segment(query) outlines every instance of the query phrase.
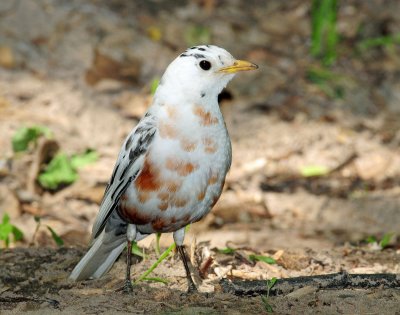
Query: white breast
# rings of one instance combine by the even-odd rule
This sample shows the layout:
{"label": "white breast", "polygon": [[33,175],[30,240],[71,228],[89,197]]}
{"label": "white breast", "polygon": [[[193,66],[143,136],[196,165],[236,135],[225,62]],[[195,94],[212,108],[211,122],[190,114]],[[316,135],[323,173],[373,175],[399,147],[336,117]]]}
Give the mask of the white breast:
{"label": "white breast", "polygon": [[159,108],[157,115],[158,131],[155,136],[146,158],[156,176],[158,183],[153,191],[147,192],[146,198],[140,197],[143,193],[135,184],[128,187],[125,207],[130,207],[149,217],[149,223],[137,227],[140,232],[145,233],[174,231],[188,224],[199,220],[210,211],[220,195],[226,175],[231,163],[231,146],[229,137],[220,111],[212,112],[204,109],[198,105],[189,105],[184,108],[179,108],[166,104]]}

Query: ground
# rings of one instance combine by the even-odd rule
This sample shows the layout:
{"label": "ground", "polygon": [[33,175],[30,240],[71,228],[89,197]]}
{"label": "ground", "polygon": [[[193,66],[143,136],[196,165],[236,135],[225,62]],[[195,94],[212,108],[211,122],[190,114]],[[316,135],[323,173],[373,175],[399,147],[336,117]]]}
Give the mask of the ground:
{"label": "ground", "polygon": [[[399,47],[397,43],[365,47],[370,38],[383,38],[400,32],[397,1],[348,1],[339,5],[337,26],[340,36],[337,61],[330,67],[323,67],[320,61],[310,56],[310,3],[301,0],[260,2],[170,1],[137,3],[119,0],[75,1],[43,0],[32,2],[18,0],[0,3],[0,215],[7,213],[12,221],[25,234],[23,239],[0,253],[0,311],[7,313],[33,312],[122,313],[263,313],[266,306],[260,296],[245,297],[222,292],[220,279],[262,280],[347,272],[351,274],[399,274],[400,178],[400,122]],[[221,106],[233,144],[233,162],[222,197],[210,215],[190,227],[186,243],[201,294],[186,297],[184,271],[178,258],[171,254],[150,276],[168,280],[168,284],[139,282],[132,297],[116,292],[124,275],[123,256],[103,279],[75,284],[66,277],[83,254],[90,237],[90,230],[121,143],[151,102],[151,82],[159,77],[170,61],[189,46],[208,41],[225,48],[238,58],[252,61],[260,66],[258,71],[238,76],[227,88]],[[383,287],[365,288],[318,289],[307,287],[269,297],[268,302],[276,313],[400,313],[400,289]],[[70,156],[94,148],[99,157],[96,162],[79,169],[79,180],[52,191],[41,188],[36,179],[57,148]],[[52,139],[41,138],[25,152],[13,153],[11,138],[21,126],[44,125],[52,131]],[[140,243],[147,256],[132,267],[134,279],[143,273],[156,259],[153,236]],[[249,255],[273,256],[277,264],[250,261]],[[64,247],[57,248],[46,226],[50,226],[64,241]],[[170,234],[161,237],[161,245],[164,249],[173,242]],[[386,235],[392,235],[384,249],[377,243]],[[376,243],[365,242],[371,235],[378,239]],[[316,169],[319,176],[306,176]],[[41,218],[38,230],[35,216]],[[231,253],[220,253],[229,246]]]}

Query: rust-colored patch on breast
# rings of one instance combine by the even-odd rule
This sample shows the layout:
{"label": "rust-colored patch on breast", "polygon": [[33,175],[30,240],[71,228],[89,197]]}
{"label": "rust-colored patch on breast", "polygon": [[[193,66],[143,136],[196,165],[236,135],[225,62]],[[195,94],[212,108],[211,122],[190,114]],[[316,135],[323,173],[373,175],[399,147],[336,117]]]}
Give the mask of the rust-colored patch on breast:
{"label": "rust-colored patch on breast", "polygon": [[218,175],[213,173],[211,177],[209,178],[208,183],[209,185],[213,185],[213,184],[217,183],[218,179]]}
{"label": "rust-colored patch on breast", "polygon": [[187,152],[192,152],[196,149],[197,145],[197,142],[195,141],[191,141],[185,138],[184,138],[180,140],[180,145],[183,150]]}
{"label": "rust-colored patch on breast", "polygon": [[147,224],[151,222],[151,217],[148,215],[142,213],[141,214],[139,210],[134,207],[120,206],[118,209],[119,214],[127,221],[132,224],[143,225]]}
{"label": "rust-colored patch on breast", "polygon": [[128,200],[128,195],[125,193],[121,195],[120,200],[123,202]]}
{"label": "rust-colored patch on breast", "polygon": [[212,115],[209,111],[205,111],[201,106],[197,105],[195,105],[193,109],[193,113],[200,118],[200,124],[204,126],[208,126],[216,124],[219,122],[218,118],[212,116]]}
{"label": "rust-colored patch on breast", "polygon": [[148,157],[146,157],[144,163],[143,168],[139,175],[135,181],[135,186],[138,191],[154,191],[159,190],[160,186],[158,178],[158,172],[149,161]]}
{"label": "rust-colored patch on breast", "polygon": [[167,201],[168,200],[170,195],[169,192],[164,191],[159,193],[158,193],[157,197],[161,200],[163,201]]}
{"label": "rust-colored patch on breast", "polygon": [[187,225],[190,221],[191,216],[192,215],[188,214],[184,216],[181,220],[184,224],[185,225]]}
{"label": "rust-colored patch on breast", "polygon": [[152,222],[152,226],[155,231],[160,231],[167,225],[164,219],[160,218],[158,218]]}
{"label": "rust-colored patch on breast", "polygon": [[198,165],[190,162],[182,161],[177,160],[173,158],[167,158],[166,164],[166,168],[169,170],[177,172],[179,175],[183,176],[187,176],[199,167]]}
{"label": "rust-colored patch on breast", "polygon": [[215,142],[212,138],[206,137],[202,139],[202,140],[204,147],[204,151],[207,153],[211,154],[216,152],[218,148],[217,144]]}
{"label": "rust-colored patch on breast", "polygon": [[172,106],[167,106],[166,110],[167,110],[168,117],[173,120],[177,117],[177,111],[176,107]]}
{"label": "rust-colored patch on breast", "polygon": [[171,204],[176,207],[183,207],[189,202],[186,199],[182,198],[173,198],[175,199],[171,200]]}
{"label": "rust-colored patch on breast", "polygon": [[138,195],[138,201],[141,203],[145,203],[148,199],[149,201],[150,195],[148,192],[138,191],[137,197]]}
{"label": "rust-colored patch on breast", "polygon": [[165,122],[160,122],[158,128],[159,126],[159,133],[162,138],[176,138],[177,136],[177,132],[175,128],[172,125]]}
{"label": "rust-colored patch on breast", "polygon": [[169,205],[167,202],[161,202],[163,203],[159,204],[158,209],[162,211],[164,211],[168,209]]}
{"label": "rust-colored patch on breast", "polygon": [[180,188],[181,186],[181,182],[170,180],[172,181],[166,181],[164,184],[167,189],[168,192],[173,193],[177,192]]}
{"label": "rust-colored patch on breast", "polygon": [[202,201],[205,197],[206,192],[207,191],[203,190],[199,193],[198,193],[197,197],[198,201]]}

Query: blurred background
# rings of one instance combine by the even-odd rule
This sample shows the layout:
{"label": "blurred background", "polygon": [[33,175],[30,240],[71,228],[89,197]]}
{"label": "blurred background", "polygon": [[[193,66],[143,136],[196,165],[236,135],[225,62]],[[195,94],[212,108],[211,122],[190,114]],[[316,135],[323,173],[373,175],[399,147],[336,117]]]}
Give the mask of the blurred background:
{"label": "blurred background", "polygon": [[[400,223],[400,53],[400,2],[395,0],[303,1],[232,1],[210,0],[170,1],[84,0],[9,0],[0,2],[0,226],[0,247],[33,245],[48,246],[86,246],[92,225],[122,141],[145,112],[164,69],[174,58],[188,47],[200,44],[214,44],[225,48],[237,58],[249,60],[259,65],[259,71],[239,75],[220,96],[222,109],[233,143],[233,164],[227,179],[223,195],[210,215],[190,228],[188,243],[194,238],[218,248],[246,246],[261,252],[289,249],[302,250],[303,257],[311,247],[314,252],[333,249],[348,244],[371,244],[379,249],[388,247],[399,250],[398,235]],[[162,244],[169,245],[172,238],[162,236]],[[150,239],[141,246],[147,246],[154,240]]]}

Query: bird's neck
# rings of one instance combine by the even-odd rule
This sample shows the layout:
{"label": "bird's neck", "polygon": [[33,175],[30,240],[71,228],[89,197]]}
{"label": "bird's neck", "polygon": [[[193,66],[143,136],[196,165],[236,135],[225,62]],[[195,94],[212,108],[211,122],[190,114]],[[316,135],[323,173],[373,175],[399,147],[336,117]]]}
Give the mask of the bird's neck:
{"label": "bird's neck", "polygon": [[205,90],[197,89],[193,88],[189,90],[187,89],[177,89],[176,86],[174,87],[164,84],[159,86],[154,96],[154,104],[161,106],[167,105],[175,107],[182,110],[182,108],[193,105],[198,105],[208,111],[216,113],[220,113],[218,102],[218,97],[219,91],[216,89],[209,89]]}

